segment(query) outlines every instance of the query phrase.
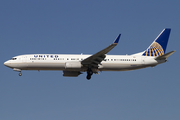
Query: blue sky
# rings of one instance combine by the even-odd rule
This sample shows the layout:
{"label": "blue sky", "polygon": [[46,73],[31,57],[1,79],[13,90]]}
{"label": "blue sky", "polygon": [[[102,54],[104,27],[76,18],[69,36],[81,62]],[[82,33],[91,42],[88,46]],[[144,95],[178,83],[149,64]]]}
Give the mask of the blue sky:
{"label": "blue sky", "polygon": [[[138,1],[122,0],[105,1],[97,0],[86,1],[80,0],[72,0],[62,1],[56,0],[52,1],[44,0],[20,0],[16,1],[10,0],[0,0],[0,53],[1,57],[0,62],[0,120],[47,120],[51,119],[58,120],[70,120],[74,119],[83,120],[97,120],[102,119],[107,120],[111,119],[136,120],[158,120],[160,119],[167,120],[171,119],[176,120],[180,119],[179,110],[180,112],[180,99],[179,61],[179,49],[180,6],[180,1],[176,0],[171,1],[167,0],[151,1],[136,0]],[[108,54],[131,54],[145,50],[152,42],[156,37],[164,28],[170,28],[172,29],[168,45],[166,51],[176,50],[175,54],[169,57],[168,62],[157,66],[154,68],[148,68],[135,71],[121,72],[103,72],[99,75],[93,75],[90,81],[86,80],[86,74],[85,73],[76,78],[62,77],[62,71],[22,71],[23,75],[19,77],[17,72],[4,66],[4,62],[14,56],[24,54],[54,53],[58,54],[78,54],[82,53],[87,54],[91,54],[95,53],[111,44],[120,32],[122,35],[119,44]]]}

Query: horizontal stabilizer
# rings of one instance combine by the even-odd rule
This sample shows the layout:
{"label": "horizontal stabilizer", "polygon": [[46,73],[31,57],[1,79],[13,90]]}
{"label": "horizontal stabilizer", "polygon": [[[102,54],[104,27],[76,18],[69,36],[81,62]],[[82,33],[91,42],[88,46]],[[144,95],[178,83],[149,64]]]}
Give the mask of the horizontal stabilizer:
{"label": "horizontal stabilizer", "polygon": [[175,50],[170,52],[169,52],[163,55],[156,57],[155,60],[165,60],[166,59],[175,52]]}

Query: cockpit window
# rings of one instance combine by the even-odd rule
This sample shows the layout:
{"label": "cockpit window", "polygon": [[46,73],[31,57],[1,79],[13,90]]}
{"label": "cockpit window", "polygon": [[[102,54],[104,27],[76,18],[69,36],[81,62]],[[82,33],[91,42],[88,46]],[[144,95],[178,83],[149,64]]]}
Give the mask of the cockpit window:
{"label": "cockpit window", "polygon": [[11,58],[11,60],[16,60],[18,58]]}

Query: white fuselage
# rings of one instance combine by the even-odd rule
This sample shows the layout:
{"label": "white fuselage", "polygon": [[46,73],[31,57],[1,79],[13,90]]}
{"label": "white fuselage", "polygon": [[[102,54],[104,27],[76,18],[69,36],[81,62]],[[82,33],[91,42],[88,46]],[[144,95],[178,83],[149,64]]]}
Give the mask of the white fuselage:
{"label": "white fuselage", "polygon": [[[81,71],[83,72],[87,70],[87,68],[85,68],[80,64],[82,60],[83,60],[89,57],[91,55],[87,55],[79,54],[81,55],[65,54],[31,54],[29,55],[22,55],[14,57],[10,60],[9,60],[4,63],[5,65],[18,71],[19,70],[66,70],[77,71]],[[154,57],[145,56],[127,55],[106,55],[106,58],[98,65],[99,67],[94,71],[123,71],[134,70],[143,68],[148,67],[152,67],[157,65],[158,64],[165,62],[165,60],[158,61],[154,59]]]}

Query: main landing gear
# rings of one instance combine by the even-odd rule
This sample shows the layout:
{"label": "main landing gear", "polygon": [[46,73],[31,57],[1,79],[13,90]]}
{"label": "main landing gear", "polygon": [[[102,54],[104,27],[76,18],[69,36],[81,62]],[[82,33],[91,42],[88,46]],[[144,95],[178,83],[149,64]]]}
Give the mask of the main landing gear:
{"label": "main landing gear", "polygon": [[87,77],[85,77],[89,80],[90,80],[93,73],[93,71],[89,68],[88,67],[87,73]]}

